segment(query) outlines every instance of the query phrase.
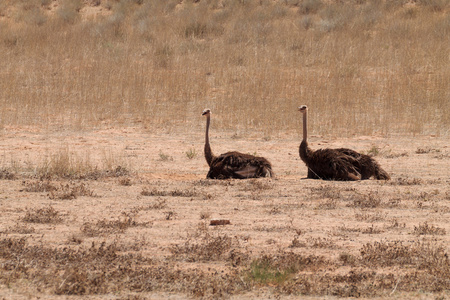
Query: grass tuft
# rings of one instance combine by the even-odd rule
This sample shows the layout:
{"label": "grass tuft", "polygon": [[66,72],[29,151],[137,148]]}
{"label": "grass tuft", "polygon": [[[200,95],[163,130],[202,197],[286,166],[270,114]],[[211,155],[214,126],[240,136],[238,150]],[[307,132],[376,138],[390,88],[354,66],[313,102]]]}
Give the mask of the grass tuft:
{"label": "grass tuft", "polygon": [[60,212],[56,211],[53,207],[49,206],[49,207],[37,209],[28,210],[25,216],[20,219],[24,222],[31,223],[50,224],[53,224],[62,222],[62,219],[60,215]]}

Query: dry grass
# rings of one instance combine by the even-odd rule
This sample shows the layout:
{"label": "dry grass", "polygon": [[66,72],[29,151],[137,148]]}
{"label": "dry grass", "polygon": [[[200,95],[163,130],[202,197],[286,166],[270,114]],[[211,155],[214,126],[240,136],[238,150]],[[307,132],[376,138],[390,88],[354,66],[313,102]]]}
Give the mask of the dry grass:
{"label": "dry grass", "polygon": [[[144,258],[138,254],[121,254],[116,245],[94,244],[90,248],[82,247],[75,250],[67,248],[54,249],[43,246],[30,246],[25,239],[6,239],[0,240],[0,257],[4,262],[0,280],[5,283],[14,283],[17,279],[26,278],[27,274],[33,274],[33,282],[40,284],[45,283],[58,295],[82,295],[103,294],[122,291],[126,288],[130,291],[143,292],[162,290],[182,292],[194,296],[210,296],[219,297],[246,291],[259,286],[273,286],[281,295],[332,295],[342,297],[367,297],[383,295],[383,290],[411,291],[420,288],[426,291],[438,292],[449,287],[449,260],[445,251],[441,246],[433,243],[421,243],[406,245],[398,242],[366,244],[358,257],[343,252],[336,260],[327,260],[320,256],[308,256],[286,252],[275,255],[264,255],[251,261],[239,251],[231,251],[228,258],[234,266],[243,265],[242,272],[231,272],[225,276],[215,273],[204,273],[199,270],[192,271],[180,269],[172,269],[173,265]],[[229,249],[229,246],[223,247],[223,239],[228,240],[225,236],[219,236],[198,247],[187,247],[195,250],[193,254],[184,247],[182,252],[193,257],[208,260],[222,255],[224,249]],[[393,266],[405,268],[404,273],[400,275],[378,273],[365,269],[366,264],[372,267]],[[321,270],[328,268],[335,268],[342,264],[351,266],[351,270],[342,274],[326,275]],[[410,267],[420,268],[418,272],[407,272]],[[49,272],[39,272],[44,265]],[[165,283],[168,278],[172,278],[172,283]],[[179,252],[180,248],[174,247],[174,251]]]}
{"label": "dry grass", "polygon": [[51,224],[58,223],[62,222],[62,219],[60,215],[60,212],[54,209],[53,207],[49,206],[50,207],[36,209],[32,209],[27,211],[25,216],[21,219],[23,222],[32,223]]}
{"label": "dry grass", "polygon": [[[448,54],[450,21],[448,0],[391,1],[257,0],[236,1],[56,0],[0,1],[0,115],[1,149],[23,153],[9,160],[3,153],[0,168],[2,218],[0,236],[0,291],[16,296],[95,298],[142,299],[164,296],[213,299],[247,296],[254,298],[340,297],[345,298],[446,298],[450,289],[450,265],[447,233],[450,193],[444,168],[449,156],[444,140],[449,135],[450,121],[448,110],[450,68]],[[358,138],[358,149],[375,157],[394,175],[392,181],[334,182],[299,180],[305,170],[296,153],[287,155],[283,144],[299,131],[301,118],[295,108],[300,104],[310,105],[310,135],[333,143],[333,137],[404,135],[426,135],[443,136],[436,144],[423,138],[411,147],[390,138],[388,146]],[[204,120],[199,114],[206,106],[214,110],[213,126],[217,138],[228,139],[238,147],[250,138],[266,147],[247,150],[270,152],[281,161],[274,161],[281,169],[279,178],[238,181],[200,180],[201,142],[193,142],[204,129]],[[99,156],[96,149],[103,143],[125,148],[123,156],[107,152]],[[149,142],[132,135],[143,130],[171,145]],[[55,142],[73,137],[65,132],[77,133],[77,139],[59,149]],[[129,156],[145,170],[139,175],[131,170]],[[228,226],[209,226],[211,220],[229,220]],[[43,155],[33,162],[27,155],[32,153]],[[36,139],[28,140],[33,130],[41,132]],[[106,128],[113,137],[103,137]],[[408,160],[418,161],[413,169]]]}
{"label": "dry grass", "polygon": [[433,225],[429,225],[426,221],[424,224],[419,224],[419,226],[414,226],[414,234],[421,235],[444,235],[446,234],[446,230],[442,228],[437,227]]}
{"label": "dry grass", "polygon": [[[445,298],[450,287],[450,269],[446,233],[445,212],[435,211],[431,204],[446,198],[448,193],[435,191],[439,181],[425,185],[401,185],[379,184],[375,181],[353,183],[308,181],[302,190],[288,197],[285,190],[289,185],[276,180],[229,181],[225,184],[198,184],[204,180],[186,182],[168,181],[140,182],[135,177],[136,186],[130,187],[117,186],[116,179],[99,182],[108,188],[114,188],[131,198],[132,206],[117,215],[117,207],[102,197],[107,213],[102,213],[98,219],[79,219],[63,216],[58,210],[48,207],[11,212],[22,216],[20,222],[4,228],[0,242],[0,284],[21,288],[26,281],[28,288],[38,288],[46,296],[69,295],[83,297],[119,294],[125,298],[153,296],[157,293],[177,293],[185,297],[222,298],[267,292],[270,296],[285,297],[333,297],[388,298],[394,296],[424,295]],[[76,231],[47,245],[37,239],[51,227],[69,227],[79,223]],[[16,182],[18,187],[27,189],[28,195],[34,196],[60,186],[53,181]],[[230,226],[208,226],[209,220],[218,217],[232,221]],[[201,196],[214,190],[221,197],[208,203]],[[277,199],[272,203],[264,203],[249,196],[258,189],[262,199]],[[429,214],[420,218],[438,217],[433,224],[416,220],[417,216],[423,216],[423,209]],[[157,241],[153,237],[159,227],[164,237]],[[81,198],[76,201],[52,201],[59,205],[81,202]],[[423,192],[411,193],[411,186],[423,188]],[[400,204],[390,204],[394,198],[402,199]],[[424,207],[413,206],[418,201],[424,201]],[[195,195],[187,193],[195,186]],[[183,228],[175,233],[170,228]],[[218,203],[225,206],[217,210]],[[336,225],[327,225],[328,220]],[[258,219],[253,217],[257,210]]]}
{"label": "dry grass", "polygon": [[20,191],[29,192],[34,192],[38,193],[47,192],[50,199],[54,199],[67,200],[75,199],[79,196],[98,197],[89,187],[87,184],[82,182],[78,183],[73,182],[65,183],[59,183],[59,185],[53,183],[48,180],[38,180],[36,181],[25,181],[22,183],[25,187]]}
{"label": "dry grass", "polygon": [[98,197],[89,187],[87,184],[83,183],[76,184],[77,183],[70,183],[64,184],[60,184],[60,185],[57,189],[50,191],[49,196],[50,199],[54,199],[67,200],[75,199],[80,196],[97,197]]}
{"label": "dry grass", "polygon": [[36,167],[35,175],[40,177],[49,179],[53,178],[78,179],[97,179],[107,177],[120,177],[129,175],[130,171],[124,162],[120,163],[118,156],[114,157],[111,154],[103,158],[103,162],[99,168],[99,164],[93,162],[88,153],[82,158],[75,154],[66,147],[44,158],[44,160],[40,165]]}
{"label": "dry grass", "polygon": [[[203,126],[203,119],[197,115],[207,105],[221,117],[214,120],[216,128],[239,130],[261,130],[268,136],[286,132],[294,134],[300,126],[298,114],[295,109],[300,103],[311,106],[311,130],[313,134],[346,136],[368,134],[424,134],[449,135],[450,119],[445,112],[448,107],[450,69],[446,50],[449,43],[449,4],[445,0],[418,1],[411,5],[401,1],[348,1],[344,3],[320,1],[182,1],[96,1],[90,4],[82,1],[59,1],[56,8],[48,2],[39,6],[29,0],[17,2],[8,1],[0,7],[1,38],[0,43],[0,120],[2,126],[40,124],[45,128],[67,127],[87,129],[111,125],[126,126],[138,124],[148,128],[185,132]],[[100,14],[87,15],[87,8]]]}
{"label": "dry grass", "polygon": [[96,222],[86,222],[81,226],[80,230],[82,234],[89,237],[104,236],[112,234],[122,233],[126,230],[131,227],[150,227],[152,222],[140,222],[136,221],[136,214],[123,212],[116,220],[99,220]]}

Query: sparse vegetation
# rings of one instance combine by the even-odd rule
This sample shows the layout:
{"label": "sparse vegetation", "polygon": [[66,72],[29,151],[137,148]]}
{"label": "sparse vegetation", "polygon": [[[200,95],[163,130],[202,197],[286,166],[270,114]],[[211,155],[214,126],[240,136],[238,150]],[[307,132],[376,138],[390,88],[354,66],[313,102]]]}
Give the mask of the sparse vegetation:
{"label": "sparse vegetation", "polygon": [[104,236],[117,233],[122,233],[130,227],[139,227],[137,226],[146,227],[151,226],[151,222],[136,222],[134,214],[123,212],[116,220],[107,220],[103,219],[96,222],[85,222],[80,229],[82,233],[86,236],[92,237],[99,236]]}
{"label": "sparse vegetation", "polygon": [[[37,5],[28,1],[10,1],[0,6],[0,20],[3,24],[0,37],[0,60],[6,63],[0,74],[1,99],[16,99],[16,101],[0,101],[1,124],[31,125],[38,123],[45,127],[59,128],[70,123],[82,129],[139,124],[149,128],[185,132],[187,119],[192,117],[192,107],[203,106],[204,98],[213,95],[215,104],[229,117],[220,120],[219,127],[239,130],[239,135],[244,136],[247,130],[261,129],[265,136],[274,136],[279,131],[294,133],[298,128],[298,122],[292,122],[300,93],[303,99],[314,99],[313,134],[365,135],[405,133],[447,135],[450,119],[441,108],[448,96],[447,82],[440,79],[449,77],[449,63],[444,50],[448,44],[448,0],[417,1],[412,5],[399,1],[346,1],[342,3],[311,0],[218,2],[214,1],[77,1],[58,0]],[[358,110],[343,117],[330,108],[331,103],[341,103],[351,99]],[[40,59],[51,55],[57,61],[65,61],[64,67],[54,62]],[[425,100],[428,105],[418,110],[407,109],[420,106]],[[264,105],[252,106],[254,99],[260,99]],[[298,84],[298,72],[303,73],[302,84]],[[200,118],[191,125],[199,127]],[[244,71],[237,75],[236,66]],[[24,89],[20,82],[28,83]]]}
{"label": "sparse vegetation", "polygon": [[51,224],[58,223],[62,222],[62,220],[60,212],[54,209],[54,208],[50,206],[48,207],[36,209],[31,209],[26,212],[25,216],[21,219],[23,222],[32,223]]}
{"label": "sparse vegetation", "polygon": [[85,183],[81,183],[77,184],[73,182],[65,183],[67,184],[60,183],[59,186],[53,183],[48,180],[38,180],[36,181],[25,181],[22,183],[25,187],[20,191],[31,192],[48,192],[49,199],[53,199],[68,200],[75,199],[79,196],[98,197]]}
{"label": "sparse vegetation", "polygon": [[356,193],[351,195],[348,200],[352,201],[346,205],[350,207],[367,208],[375,208],[379,207],[382,203],[381,197],[375,192],[371,192],[367,194],[358,194]]}
{"label": "sparse vegetation", "polygon": [[145,188],[141,191],[141,195],[146,196],[162,196],[183,197],[194,197],[198,195],[195,190],[181,190],[177,189],[170,191],[159,190],[156,188],[154,188],[150,190],[146,188]]}
{"label": "sparse vegetation", "polygon": [[424,224],[419,224],[419,226],[414,226],[414,234],[421,235],[444,235],[446,234],[446,230],[442,228],[437,227],[433,225],[429,225],[426,221]]}
{"label": "sparse vegetation", "polygon": [[97,197],[99,197],[91,190],[90,190],[88,186],[84,183],[75,184],[71,182],[72,183],[62,184],[57,188],[55,189],[50,191],[49,195],[50,199],[54,199],[67,200],[75,199],[80,196]]}
{"label": "sparse vegetation", "polygon": [[195,158],[197,154],[195,149],[194,148],[190,148],[192,149],[189,149],[186,153],[187,158],[191,160],[191,159]]}
{"label": "sparse vegetation", "polygon": [[162,161],[173,161],[173,157],[160,151],[159,154],[159,160]]}
{"label": "sparse vegetation", "polygon": [[4,168],[0,169],[0,180],[11,180],[16,179],[17,176],[12,172],[6,169],[2,169]]}
{"label": "sparse vegetation", "polygon": [[48,180],[40,180],[36,181],[24,181],[22,184],[26,187],[21,191],[30,192],[47,192],[56,191],[58,188]]}
{"label": "sparse vegetation", "polygon": [[368,150],[366,154],[370,156],[377,156],[381,153],[381,149],[377,146],[373,145],[375,146],[373,146]]}
{"label": "sparse vegetation", "polygon": [[232,249],[232,239],[226,235],[215,235],[207,230],[203,230],[197,234],[199,235],[195,240],[190,237],[183,243],[179,244],[173,244],[170,249],[170,251],[174,257],[174,258],[179,259],[183,258],[190,262],[203,261],[212,261],[220,259]]}
{"label": "sparse vegetation", "polygon": [[[158,297],[216,299],[239,298],[419,298],[446,299],[450,297],[450,275],[448,221],[450,194],[448,186],[448,141],[450,118],[445,109],[449,95],[448,87],[449,2],[444,0],[408,1],[230,0],[40,0],[0,1],[0,294],[12,298],[93,298],[142,299]],[[310,138],[316,147],[349,147],[373,155],[392,175],[393,180],[344,182],[304,179],[307,170],[298,157],[299,132],[302,119],[294,109],[302,103],[313,107]],[[218,153],[232,149],[256,151],[271,160],[277,177],[245,180],[204,180],[208,167],[203,158],[204,119],[197,112],[206,107],[212,108],[216,115],[212,124]]]}

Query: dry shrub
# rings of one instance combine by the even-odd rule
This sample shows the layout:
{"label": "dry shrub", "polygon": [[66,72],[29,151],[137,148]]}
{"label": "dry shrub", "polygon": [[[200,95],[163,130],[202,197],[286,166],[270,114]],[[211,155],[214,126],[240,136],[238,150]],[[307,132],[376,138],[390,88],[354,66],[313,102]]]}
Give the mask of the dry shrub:
{"label": "dry shrub", "polygon": [[35,228],[30,226],[26,224],[20,224],[18,223],[13,226],[8,227],[5,231],[1,231],[0,233],[8,234],[11,233],[26,234],[30,234],[35,232]]}
{"label": "dry shrub", "polygon": [[222,258],[232,249],[232,238],[227,235],[213,234],[209,230],[205,223],[200,223],[197,231],[192,235],[187,237],[186,241],[184,243],[171,245],[169,250],[175,259],[184,259],[190,262],[205,261],[214,261]]}
{"label": "dry shrub", "polygon": [[360,251],[361,257],[361,262],[370,266],[376,266],[381,267],[398,265],[399,266],[415,266],[421,269],[425,268],[431,271],[443,269],[450,273],[450,260],[446,251],[445,247],[434,242],[416,242],[412,244],[405,244],[400,241],[387,242],[387,241],[368,243],[362,247]]}
{"label": "dry shrub", "polygon": [[241,190],[246,191],[257,192],[265,190],[269,190],[274,188],[274,184],[273,182],[266,179],[262,180],[256,179],[250,179],[244,183],[241,189]]}
{"label": "dry shrub", "polygon": [[188,239],[185,243],[176,245],[172,245],[169,249],[173,256],[178,259],[182,258],[190,262],[205,261],[213,261],[221,259],[231,249],[232,243],[231,238],[226,235],[221,235],[213,236],[208,234],[201,238],[200,241],[195,241]]}
{"label": "dry shrub", "polygon": [[181,197],[194,197],[201,196],[205,199],[211,199],[213,196],[207,193],[198,193],[195,189],[195,187],[193,190],[187,189],[182,190],[180,189],[176,189],[171,191],[167,191],[159,190],[156,188],[148,189],[150,188],[143,188],[142,192],[141,190],[141,195],[146,196],[159,196],[166,197],[164,196]]}
{"label": "dry shrub", "polygon": [[58,188],[54,185],[48,180],[37,180],[39,181],[35,181],[27,182],[25,181],[21,183],[25,186],[23,190],[21,191],[30,192],[49,192],[56,191]]}
{"label": "dry shrub", "polygon": [[322,209],[329,210],[336,209],[337,207],[337,200],[335,199],[328,199],[325,201],[323,201],[318,204],[317,205],[317,209]]}
{"label": "dry shrub", "polygon": [[150,190],[147,188],[143,188],[142,192],[141,190],[141,195],[146,196],[171,196],[176,197],[174,196],[185,197],[191,197],[195,196],[195,192],[187,190],[179,190],[177,189],[173,191],[163,191],[159,190],[156,188],[154,188]]}
{"label": "dry shrub", "polygon": [[311,193],[317,197],[319,199],[327,199],[337,200],[341,198],[342,198],[342,189],[329,185],[322,185],[318,187],[312,187],[311,189]]}
{"label": "dry shrub", "polygon": [[203,220],[207,220],[211,218],[211,213],[208,211],[202,211],[200,214],[200,219]]}
{"label": "dry shrub", "polygon": [[291,244],[287,247],[292,248],[302,248],[307,247],[307,244],[304,242],[299,240],[297,236],[295,236],[291,242]]}
{"label": "dry shrub", "polygon": [[89,189],[88,185],[84,183],[76,184],[71,183],[63,184],[62,184],[55,190],[51,190],[49,194],[49,198],[51,199],[70,200],[75,199],[80,196],[97,197],[98,197],[93,191]]}
{"label": "dry shrub", "polygon": [[17,178],[16,174],[6,169],[2,168],[1,170],[0,168],[0,180],[13,180]]}
{"label": "dry shrub", "polygon": [[132,184],[131,179],[127,177],[126,177],[119,179],[119,184],[122,186],[131,186]]}
{"label": "dry shrub", "polygon": [[400,178],[396,178],[393,180],[389,181],[389,184],[392,185],[408,186],[411,185],[421,185],[423,184],[423,180],[419,178],[406,178],[398,177]]}
{"label": "dry shrub", "polygon": [[345,265],[355,266],[357,262],[357,257],[354,255],[347,253],[340,253],[339,256],[338,260],[344,264]]}
{"label": "dry shrub", "polygon": [[20,191],[31,192],[49,192],[48,197],[52,199],[68,200],[75,199],[79,196],[97,197],[92,190],[90,190],[87,184],[83,183],[76,184],[72,182],[65,184],[61,184],[58,186],[55,185],[48,180],[41,179],[37,181],[25,182],[21,183],[26,187]]}
{"label": "dry shrub", "polygon": [[423,241],[410,244],[404,244],[400,241],[388,242],[384,241],[380,242],[368,243],[362,247],[360,251],[361,255],[361,264],[373,267],[389,267],[396,266],[411,270],[401,277],[401,286],[397,289],[409,291],[420,290],[435,292],[450,289],[450,261],[446,247],[440,245],[433,241]]}
{"label": "dry shrub", "polygon": [[377,228],[372,225],[372,226],[369,227],[362,230],[361,233],[366,234],[379,234],[385,232],[381,229]]}
{"label": "dry shrub", "polygon": [[355,213],[355,218],[357,221],[372,222],[376,222],[384,220],[386,217],[386,215],[381,214],[381,212],[370,213],[366,213],[362,212],[364,213]]}
{"label": "dry shrub", "polygon": [[132,213],[138,213],[139,211],[158,210],[163,209],[167,207],[167,201],[164,199],[157,199],[154,203],[143,206],[139,206],[132,209]]}
{"label": "dry shrub", "polygon": [[289,246],[291,248],[309,247],[312,248],[326,248],[331,249],[336,248],[335,242],[327,238],[315,237],[309,237],[304,241],[299,240],[298,236],[294,237],[294,238]]}
{"label": "dry shrub", "polygon": [[306,239],[308,246],[312,248],[327,248],[331,249],[336,248],[335,242],[331,240],[332,239],[317,237],[318,238],[312,237],[310,237]]}
{"label": "dry shrub", "polygon": [[126,230],[131,227],[148,227],[153,224],[150,222],[137,222],[135,219],[135,215],[131,213],[122,212],[120,216],[115,220],[105,220],[107,219],[100,220],[95,223],[90,222],[86,222],[82,225],[80,229],[82,233],[86,236],[92,237],[99,236],[104,236],[112,234],[122,233]]}
{"label": "dry shrub", "polygon": [[[91,247],[78,246],[74,249],[67,247],[52,248],[41,245],[33,246],[28,244],[25,239],[7,239],[0,239],[0,281],[9,284],[18,284],[25,280],[31,285],[50,295],[88,295],[129,294],[149,293],[157,291],[163,291],[175,293],[182,293],[187,296],[221,298],[241,292],[250,290],[250,286],[242,280],[237,272],[231,272],[224,276],[221,272],[207,271],[198,268],[190,269],[181,269],[171,263],[154,261],[139,254],[129,253],[121,253],[115,244],[93,243]],[[239,261],[240,254],[236,252],[235,261]],[[33,276],[33,280],[29,282],[30,274]]]}
{"label": "dry shrub", "polygon": [[206,179],[202,179],[193,183],[194,185],[203,186],[212,186],[216,185],[227,186],[231,186],[235,184],[230,180],[216,180]]}
{"label": "dry shrub", "polygon": [[60,213],[53,208],[53,207],[50,206],[46,208],[35,209],[26,211],[26,215],[20,219],[25,222],[31,223],[52,224],[58,223],[62,222],[62,218],[60,217]]}
{"label": "dry shrub", "polygon": [[417,154],[425,154],[433,152],[439,152],[441,151],[430,147],[426,147],[424,148],[419,148],[414,152]]}
{"label": "dry shrub", "polygon": [[413,233],[417,235],[444,235],[446,234],[446,230],[444,228],[440,228],[433,225],[429,225],[426,221],[424,224],[419,224],[419,226],[414,226],[414,231]]}
{"label": "dry shrub", "polygon": [[358,194],[356,193],[351,195],[348,200],[351,200],[351,203],[347,204],[347,207],[363,208],[375,208],[380,207],[382,203],[381,198],[378,194],[377,192],[370,192],[367,194]]}
{"label": "dry shrub", "polygon": [[384,157],[391,159],[396,158],[402,157],[406,157],[409,156],[408,152],[404,152],[398,153],[389,152],[385,154],[384,153]]}

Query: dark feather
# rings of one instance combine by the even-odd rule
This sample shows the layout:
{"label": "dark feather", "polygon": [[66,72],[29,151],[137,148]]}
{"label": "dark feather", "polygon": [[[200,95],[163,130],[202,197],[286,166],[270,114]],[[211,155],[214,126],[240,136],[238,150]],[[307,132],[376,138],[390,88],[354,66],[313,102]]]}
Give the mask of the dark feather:
{"label": "dark feather", "polygon": [[230,178],[243,179],[248,178],[269,177],[273,176],[272,166],[268,160],[264,158],[238,152],[228,152],[213,158],[207,177],[213,179],[226,179]]}
{"label": "dark feather", "polygon": [[374,159],[367,155],[359,153],[353,150],[344,148],[340,148],[336,149],[321,149],[314,151],[309,149],[304,160],[308,168],[308,178],[331,180],[359,180],[368,179],[373,176],[377,179],[390,179],[389,175],[384,171]]}

